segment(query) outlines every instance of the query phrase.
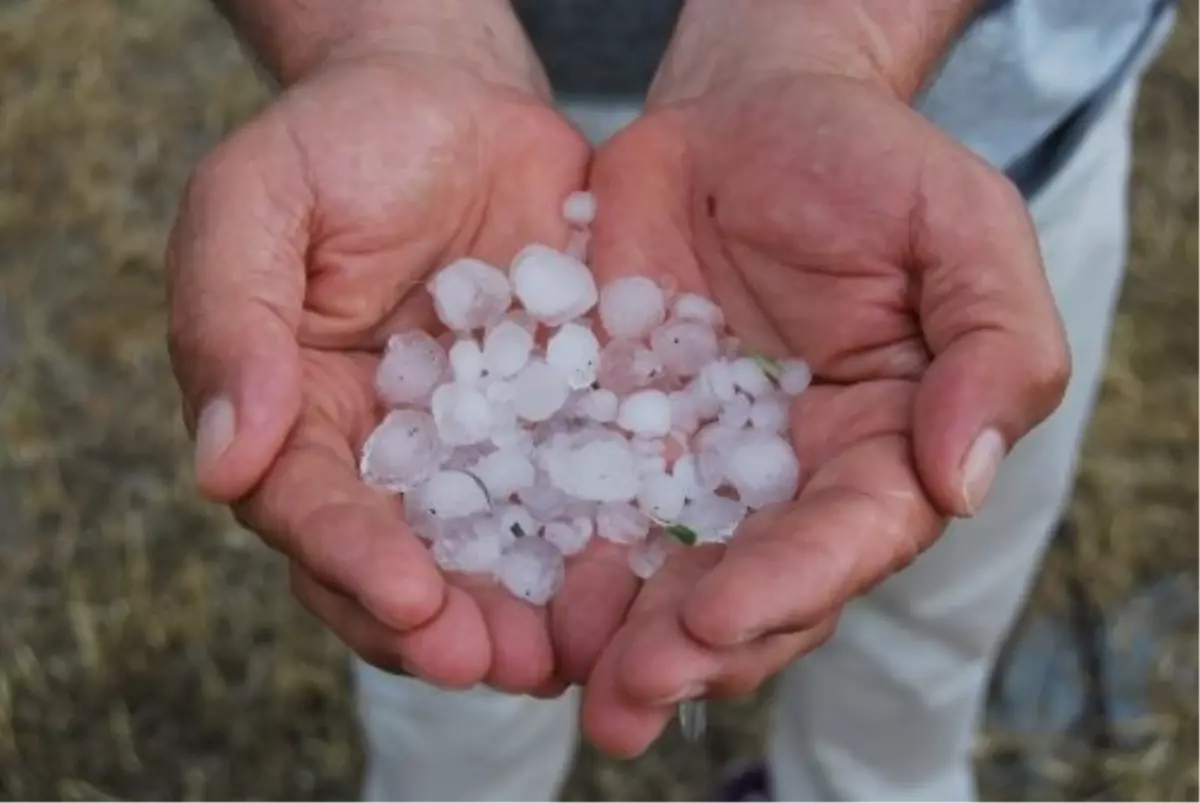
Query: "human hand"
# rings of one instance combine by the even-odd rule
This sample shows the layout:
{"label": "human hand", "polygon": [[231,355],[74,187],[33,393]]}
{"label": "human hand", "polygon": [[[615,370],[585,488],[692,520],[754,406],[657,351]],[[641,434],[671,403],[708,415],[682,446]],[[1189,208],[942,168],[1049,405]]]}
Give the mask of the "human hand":
{"label": "human hand", "polygon": [[[364,486],[357,475],[357,450],[380,418],[371,382],[388,334],[436,322],[421,283],[426,274],[464,254],[505,266],[519,248],[534,240],[563,248],[569,235],[560,215],[564,197],[583,185],[590,148],[547,104],[545,88],[529,78],[523,54],[508,61],[498,56],[493,23],[486,48],[463,43],[470,37],[413,34],[399,47],[379,28],[372,29],[370,47],[309,48],[304,59],[274,58],[289,85],[277,101],[213,150],[193,176],[169,248],[172,361],[184,395],[185,417],[197,435],[197,476],[203,492],[214,500],[231,502],[240,519],[288,558],[296,596],[367,661],[387,669],[401,669],[446,687],[483,682],[514,692],[553,693],[556,689],[551,616],[587,650],[606,639],[624,609],[609,614],[564,595],[550,611],[533,609],[490,583],[462,576],[443,576],[403,523],[397,500]],[[623,563],[606,558],[601,549],[572,563],[567,588],[603,589]]]}
{"label": "human hand", "polygon": [[592,240],[593,260],[602,281],[624,274],[672,275],[683,289],[711,293],[746,344],[770,356],[798,355],[811,363],[817,380],[793,407],[791,433],[804,472],[797,500],[752,516],[729,546],[681,550],[643,588],[589,677],[582,724],[593,743],[617,755],[639,754],[658,735],[682,699],[743,694],[829,636],[845,603],[911,562],[940,536],[947,518],[977,512],[1006,450],[1059,405],[1069,372],[1069,355],[1023,200],[1005,178],[910,110],[898,85],[864,71],[838,75],[834,58],[816,66],[717,73],[677,94],[660,82],[647,114],[599,151],[591,178],[600,205]]}

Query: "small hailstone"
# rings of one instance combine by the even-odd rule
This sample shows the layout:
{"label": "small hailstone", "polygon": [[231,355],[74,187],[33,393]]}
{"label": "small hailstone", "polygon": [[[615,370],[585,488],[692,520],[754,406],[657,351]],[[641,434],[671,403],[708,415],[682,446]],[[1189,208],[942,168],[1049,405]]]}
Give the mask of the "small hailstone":
{"label": "small hailstone", "polygon": [[804,392],[810,386],[812,379],[811,369],[805,361],[797,359],[789,359],[781,361],[781,372],[779,381],[780,387],[786,394],[794,396]]}
{"label": "small hailstone", "polygon": [[748,397],[739,393],[723,404],[719,419],[723,425],[734,428],[743,428],[749,423],[752,410],[752,403]]}
{"label": "small hailstone", "polygon": [[446,351],[434,338],[422,331],[411,331],[389,337],[386,352],[380,363],[375,380],[375,389],[382,401],[391,406],[397,406],[414,403],[427,398],[446,371],[448,363]]}
{"label": "small hailstone", "polygon": [[657,326],[661,325],[665,318],[665,304],[662,290],[650,279],[643,277],[629,277],[616,280],[606,285],[600,293],[599,308],[600,319],[606,331],[614,339],[641,339]]}
{"label": "small hailstone", "polygon": [[590,192],[576,191],[568,195],[563,205],[563,217],[569,222],[581,226],[588,226],[594,220],[597,208],[597,202],[594,194]]}
{"label": "small hailstone", "polygon": [[665,445],[663,441],[658,439],[635,438],[630,441],[630,445],[633,451],[640,456],[661,456],[665,451]]}
{"label": "small hailstone", "polygon": [[532,332],[511,320],[504,320],[485,335],[483,350],[483,364],[489,375],[506,378],[517,374],[527,363],[534,346],[534,337]]}
{"label": "small hailstone", "polygon": [[759,364],[751,357],[741,357],[732,362],[730,367],[732,378],[737,388],[751,397],[756,399],[773,391],[774,387],[770,379]]}
{"label": "small hailstone", "polygon": [[598,389],[588,393],[581,398],[576,406],[577,413],[597,423],[612,423],[616,418],[619,408],[619,400],[616,394],[611,391],[603,389]]}
{"label": "small hailstone", "polygon": [[643,390],[626,397],[620,406],[617,422],[618,426],[637,435],[648,438],[663,437],[670,433],[672,421],[670,400],[664,392],[656,390]]}
{"label": "small hailstone", "polygon": [[679,377],[690,377],[698,373],[718,356],[718,341],[712,329],[702,324],[688,321],[675,321],[658,328],[651,334],[651,349],[668,372]]}
{"label": "small hailstone", "polygon": [[593,533],[593,523],[590,517],[581,516],[570,519],[552,521],[545,526],[542,536],[545,540],[557,547],[564,556],[570,556],[578,553],[585,548]]}
{"label": "small hailstone", "polygon": [[528,421],[538,422],[548,420],[563,407],[569,396],[570,388],[562,373],[541,359],[532,359],[525,365],[513,380],[514,398],[512,403],[517,415]]}
{"label": "small hailstone", "polygon": [[557,326],[585,314],[597,303],[598,293],[591,271],[581,262],[544,245],[531,245],[522,250],[514,259],[511,270],[513,288],[523,307],[535,319],[553,326]]}
{"label": "small hailstone", "polygon": [[544,477],[540,476],[534,484],[517,492],[517,498],[527,511],[538,521],[547,522],[555,519],[564,513],[573,499]]}
{"label": "small hailstone", "polygon": [[750,418],[750,423],[753,428],[772,432],[781,433],[787,429],[789,421],[789,411],[788,396],[781,394],[772,394],[761,397],[755,401],[751,409]]}
{"label": "small hailstone", "polygon": [[448,383],[435,390],[431,400],[432,413],[442,440],[451,445],[465,445],[478,443],[489,438],[493,427],[492,406],[485,394],[478,388],[457,383]]}
{"label": "small hailstone", "polygon": [[403,519],[409,526],[413,533],[423,540],[431,542],[437,539],[444,532],[446,522],[433,518],[421,507],[419,495],[411,492],[404,494],[402,499]]}
{"label": "small hailstone", "polygon": [[600,346],[596,337],[588,327],[577,324],[568,323],[561,327],[549,340],[546,353],[546,361],[566,377],[569,387],[577,390],[591,387],[595,383],[600,355]]}
{"label": "small hailstone", "polygon": [[726,463],[726,454],[739,439],[741,435],[741,431],[718,422],[707,426],[698,432],[695,438],[696,468],[696,483],[699,490],[714,491],[726,481],[725,467]]}
{"label": "small hailstone", "polygon": [[532,485],[536,479],[535,467],[528,457],[516,448],[507,448],[498,450],[476,462],[471,468],[471,472],[483,482],[493,500],[504,499],[517,492]]}
{"label": "small hailstone", "polygon": [[665,563],[670,554],[672,547],[672,538],[660,534],[655,534],[633,545],[628,554],[628,563],[631,570],[636,577],[645,580],[654,575]]}
{"label": "small hailstone", "polygon": [[697,416],[703,421],[717,416],[721,409],[721,400],[716,396],[706,378],[698,375],[685,386],[684,391],[689,395],[691,404]]}
{"label": "small hailstone", "polygon": [[668,394],[671,412],[671,423],[672,429],[689,435],[693,433],[698,429],[700,422],[700,416],[691,394],[685,391],[673,391]]}
{"label": "small hailstone", "polygon": [[697,543],[724,542],[731,538],[747,512],[746,506],[739,501],[709,494],[700,496],[687,502],[678,520],[697,534]]}
{"label": "small hailstone", "polygon": [[396,492],[407,491],[432,476],[450,456],[450,451],[440,437],[433,417],[426,412],[413,410],[397,410],[388,414],[364,444],[360,468],[360,472],[367,484]]}
{"label": "small hailstone", "polygon": [[799,462],[790,443],[778,435],[760,430],[747,430],[724,454],[723,469],[725,476],[737,491],[739,498],[751,508],[756,509],[772,504],[792,499],[798,490],[799,476]]}
{"label": "small hailstone", "polygon": [[455,522],[433,542],[432,555],[439,567],[446,571],[489,573],[497,568],[501,560],[503,547],[505,542],[501,534],[491,521],[482,520],[477,522],[467,521]]}
{"label": "small hailstone", "polygon": [[645,514],[632,505],[624,503],[611,503],[601,505],[596,514],[596,534],[605,539],[620,544],[631,544],[644,538],[650,530],[651,521]]}
{"label": "small hailstone", "polygon": [[503,315],[509,308],[511,301],[511,290],[508,279],[502,271],[480,260],[464,257],[452,263],[434,275],[429,288],[433,296],[438,319],[452,330],[463,331],[486,326]]}
{"label": "small hailstone", "polygon": [[672,479],[682,488],[685,498],[690,498],[696,493],[697,471],[695,455],[689,453],[683,455],[674,462],[671,473]]}
{"label": "small hailstone", "polygon": [[445,470],[437,473],[418,489],[418,500],[423,511],[432,518],[445,520],[466,517],[486,512],[490,506],[485,490],[475,478],[465,472]]}
{"label": "small hailstone", "polygon": [[637,467],[639,480],[649,477],[664,474],[667,469],[667,463],[665,458],[660,455],[646,455],[637,458]]}
{"label": "small hailstone", "polygon": [[577,499],[601,502],[631,501],[637,494],[639,480],[637,459],[629,445],[619,436],[609,436],[586,443],[575,449],[554,449],[546,452],[547,471],[553,484],[563,492]]}
{"label": "small hailstone", "polygon": [[496,573],[499,580],[513,595],[539,606],[547,603],[561,586],[565,577],[565,567],[562,553],[554,546],[541,538],[532,536],[518,539],[501,556]]}
{"label": "small hailstone", "polygon": [[464,384],[473,384],[480,380],[484,371],[484,358],[478,343],[472,339],[461,339],[454,344],[449,351],[449,359],[455,381]]}
{"label": "small hailstone", "polygon": [[655,520],[669,522],[673,521],[681,514],[685,501],[685,488],[672,477],[664,473],[658,473],[644,478],[639,489],[637,501],[640,509]]}
{"label": "small hailstone", "polygon": [[678,296],[674,302],[673,310],[675,317],[681,320],[695,321],[717,329],[724,324],[724,317],[720,308],[710,300],[695,294],[685,293]]}
{"label": "small hailstone", "polygon": [[731,365],[722,360],[718,360],[709,364],[702,369],[700,375],[715,399],[722,403],[730,402],[737,394],[737,389],[734,372]]}
{"label": "small hailstone", "polygon": [[611,340],[602,349],[600,357],[600,365],[597,377],[600,387],[614,392],[619,395],[624,395],[647,385],[662,373],[662,366],[655,354],[634,341],[626,340]]}

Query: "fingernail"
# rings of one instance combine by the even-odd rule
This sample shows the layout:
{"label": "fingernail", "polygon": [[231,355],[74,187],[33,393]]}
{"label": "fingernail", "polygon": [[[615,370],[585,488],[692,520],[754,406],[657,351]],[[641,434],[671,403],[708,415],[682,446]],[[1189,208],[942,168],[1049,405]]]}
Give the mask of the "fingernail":
{"label": "fingernail", "polygon": [[218,397],[205,404],[197,419],[195,451],[195,469],[198,476],[208,472],[227,450],[233,441],[235,430],[235,411],[232,403],[224,397]]}
{"label": "fingernail", "polygon": [[983,431],[976,439],[968,451],[962,465],[963,498],[966,509],[971,516],[977,513],[985,501],[1006,451],[1006,446],[1002,436],[994,427]]}

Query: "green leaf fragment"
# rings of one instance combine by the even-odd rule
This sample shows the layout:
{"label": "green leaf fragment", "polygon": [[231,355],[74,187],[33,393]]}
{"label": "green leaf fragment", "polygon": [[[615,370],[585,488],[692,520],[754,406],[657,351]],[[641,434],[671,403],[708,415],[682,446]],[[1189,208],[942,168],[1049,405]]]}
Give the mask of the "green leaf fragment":
{"label": "green leaf fragment", "polygon": [[683,524],[674,524],[664,529],[667,534],[674,538],[684,545],[689,546],[695,545],[698,540],[698,536],[695,531]]}
{"label": "green leaf fragment", "polygon": [[778,380],[782,374],[782,367],[779,362],[755,352],[751,352],[747,354],[771,379]]}

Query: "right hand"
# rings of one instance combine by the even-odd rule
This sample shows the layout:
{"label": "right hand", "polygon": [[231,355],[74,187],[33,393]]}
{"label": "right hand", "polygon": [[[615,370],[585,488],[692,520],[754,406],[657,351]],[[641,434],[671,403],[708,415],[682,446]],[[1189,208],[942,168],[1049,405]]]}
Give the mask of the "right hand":
{"label": "right hand", "polygon": [[[231,503],[239,518],[289,559],[294,594],[364,659],[387,670],[403,670],[442,686],[468,686],[480,682],[518,693],[553,693],[563,685],[555,670],[554,634],[566,643],[566,665],[587,666],[615,628],[634,589],[621,560],[600,550],[573,563],[565,592],[550,609],[532,609],[489,582],[442,574],[403,521],[397,499],[369,488],[357,477],[357,451],[380,417],[372,390],[373,375],[389,333],[436,323],[422,281],[440,266],[467,254],[504,266],[520,248],[534,240],[564,248],[569,234],[561,215],[562,200],[583,185],[590,151],[584,139],[549,107],[537,89],[450,58],[374,51],[318,67],[215,149],[194,173],[168,250],[172,358],[183,393],[185,420],[197,439],[196,469],[200,487],[209,499]],[[615,600],[598,606],[591,597]]]}

